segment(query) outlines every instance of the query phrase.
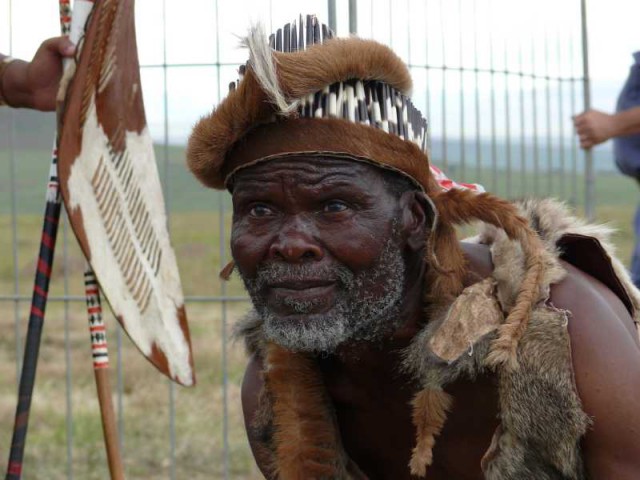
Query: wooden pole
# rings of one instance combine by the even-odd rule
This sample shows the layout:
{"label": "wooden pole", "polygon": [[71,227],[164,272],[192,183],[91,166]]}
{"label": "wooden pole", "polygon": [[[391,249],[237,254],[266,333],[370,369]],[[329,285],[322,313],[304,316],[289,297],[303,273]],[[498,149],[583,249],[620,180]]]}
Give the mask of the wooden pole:
{"label": "wooden pole", "polygon": [[121,455],[115,416],[110,386],[108,350],[106,332],[106,327],[103,321],[99,287],[94,272],[87,261],[85,272],[85,292],[91,341],[94,373],[100,409],[105,444],[110,475],[112,480],[121,480],[125,478]]}

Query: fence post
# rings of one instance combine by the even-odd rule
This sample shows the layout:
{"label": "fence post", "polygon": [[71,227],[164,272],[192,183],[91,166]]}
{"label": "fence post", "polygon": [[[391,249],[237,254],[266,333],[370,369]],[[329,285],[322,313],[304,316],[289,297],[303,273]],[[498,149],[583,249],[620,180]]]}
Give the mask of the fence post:
{"label": "fence post", "polygon": [[[583,95],[584,111],[591,108],[590,80],[589,69],[588,46],[587,17],[587,11],[586,0],[581,0],[581,20],[582,42],[583,78]],[[591,148],[584,151],[585,165],[585,215],[589,221],[593,221],[595,216],[595,181],[593,161],[593,154]]]}
{"label": "fence post", "polygon": [[335,33],[337,33],[336,9],[336,0],[328,0],[328,20],[329,28]]}
{"label": "fence post", "polygon": [[357,34],[357,0],[349,0],[349,34]]}

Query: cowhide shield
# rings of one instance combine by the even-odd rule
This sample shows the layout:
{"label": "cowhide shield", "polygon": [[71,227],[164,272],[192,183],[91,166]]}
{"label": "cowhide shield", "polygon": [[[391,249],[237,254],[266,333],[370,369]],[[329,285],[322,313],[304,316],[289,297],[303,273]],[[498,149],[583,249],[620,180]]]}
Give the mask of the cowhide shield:
{"label": "cowhide shield", "polygon": [[134,23],[134,0],[97,0],[87,26],[76,70],[64,98],[64,112],[61,118],[61,135],[59,149],[59,174],[62,193],[72,227],[114,313],[136,346],[159,370],[180,384],[189,385],[194,383],[192,353],[181,284],[175,256],[169,241],[164,202],[151,139],[146,121],[141,89]]}

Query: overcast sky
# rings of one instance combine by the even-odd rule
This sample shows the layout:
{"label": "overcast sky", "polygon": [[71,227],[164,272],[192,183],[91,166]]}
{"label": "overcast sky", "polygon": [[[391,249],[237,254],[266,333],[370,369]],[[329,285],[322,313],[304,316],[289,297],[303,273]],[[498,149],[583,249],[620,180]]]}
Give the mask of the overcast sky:
{"label": "overcast sky", "polygon": [[[502,69],[532,71],[540,74],[581,77],[582,67],[580,43],[580,0],[393,0],[393,9],[389,0],[360,0],[358,4],[358,30],[361,35],[389,44],[406,60],[413,64],[459,66]],[[136,13],[140,59],[143,66],[143,85],[150,126],[157,131],[164,123],[164,73],[160,67],[164,62],[183,65],[170,70],[167,76],[169,122],[175,138],[183,137],[195,119],[206,113],[226,90],[228,82],[235,78],[235,65],[244,61],[247,53],[237,48],[237,35],[243,35],[250,21],[262,20],[269,31],[291,20],[299,13],[316,12],[320,18],[327,19],[327,2],[310,0],[137,0]],[[632,61],[631,52],[640,49],[639,21],[640,0],[587,0],[592,100],[594,108],[611,110]],[[58,34],[57,3],[52,0],[0,0],[0,51],[27,59],[32,56],[41,40]],[[456,98],[455,90],[472,93],[473,78],[446,77],[434,70],[427,74],[420,68],[413,70],[417,105],[424,105],[438,97],[438,90]],[[337,0],[338,35],[348,34],[348,0]],[[224,65],[219,73],[210,65],[218,60]],[[428,80],[431,94],[423,90]],[[449,135],[455,135],[455,126],[451,126]],[[582,98],[580,93],[576,109],[581,106]],[[453,114],[451,105],[447,113],[447,119]],[[438,113],[433,106],[432,114],[435,119]]]}

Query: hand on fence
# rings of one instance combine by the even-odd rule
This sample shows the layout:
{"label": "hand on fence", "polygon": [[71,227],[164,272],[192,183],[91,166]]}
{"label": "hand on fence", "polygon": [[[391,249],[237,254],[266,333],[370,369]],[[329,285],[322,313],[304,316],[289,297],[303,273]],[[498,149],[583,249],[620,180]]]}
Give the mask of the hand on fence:
{"label": "hand on fence", "polygon": [[617,131],[615,115],[611,115],[597,110],[589,110],[573,117],[573,120],[580,143],[580,148],[588,149],[609,139],[617,135]]}
{"label": "hand on fence", "polygon": [[9,106],[16,107],[30,108],[43,111],[53,111],[56,107],[56,97],[58,86],[62,73],[62,58],[71,57],[75,52],[75,47],[67,37],[60,36],[48,39],[41,44],[31,62],[9,59],[0,60],[4,63],[4,68],[0,68],[0,94]]}

